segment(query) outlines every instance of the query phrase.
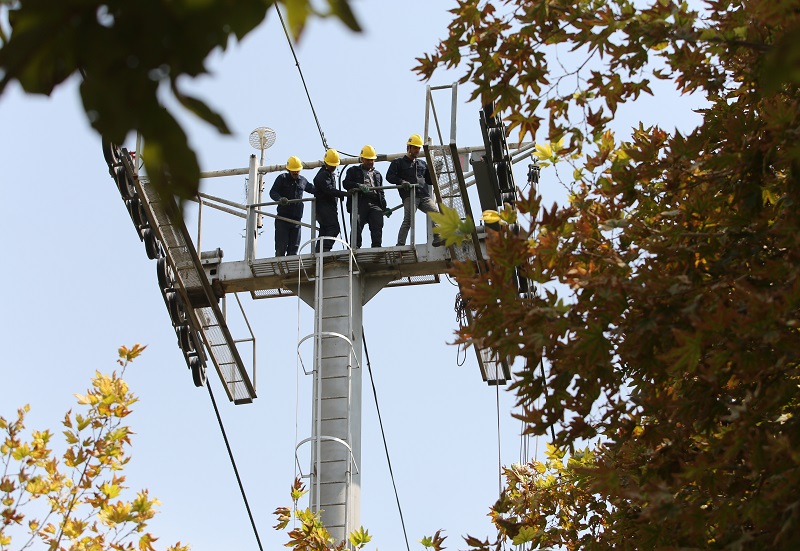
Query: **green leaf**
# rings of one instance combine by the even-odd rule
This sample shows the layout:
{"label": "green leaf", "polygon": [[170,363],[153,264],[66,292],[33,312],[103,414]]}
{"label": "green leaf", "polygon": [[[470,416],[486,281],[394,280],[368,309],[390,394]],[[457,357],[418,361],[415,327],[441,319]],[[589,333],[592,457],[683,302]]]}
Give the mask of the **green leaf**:
{"label": "green leaf", "polygon": [[372,537],[367,533],[369,532],[362,527],[359,528],[359,529],[352,531],[349,535],[348,539],[352,546],[353,546],[357,549],[359,549],[371,541]]}
{"label": "green leaf", "polygon": [[184,107],[216,128],[219,133],[226,135],[230,135],[231,133],[227,125],[221,115],[214,111],[201,100],[184,94],[179,91],[174,83],[172,89],[175,96]]}
{"label": "green leaf", "polygon": [[351,9],[349,3],[345,0],[328,0],[331,10],[331,14],[337,17],[351,30],[355,32],[361,32],[362,29]]}
{"label": "green leaf", "polygon": [[534,540],[538,536],[539,532],[538,528],[534,526],[523,526],[519,531],[516,536],[512,537],[512,544],[517,546],[522,545],[529,542]]}
{"label": "green leaf", "polygon": [[472,219],[468,217],[462,221],[457,211],[445,205],[441,205],[441,213],[429,212],[428,214],[436,225],[435,231],[446,240],[446,246],[459,245],[474,232],[475,228]]}

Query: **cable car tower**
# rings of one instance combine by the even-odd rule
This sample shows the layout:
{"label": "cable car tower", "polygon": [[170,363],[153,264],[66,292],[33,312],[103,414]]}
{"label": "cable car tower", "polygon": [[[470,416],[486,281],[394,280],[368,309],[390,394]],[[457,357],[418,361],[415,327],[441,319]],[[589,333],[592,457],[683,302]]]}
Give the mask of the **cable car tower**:
{"label": "cable car tower", "polygon": [[[357,250],[355,231],[348,242],[336,237],[343,250],[313,252],[316,244],[326,238],[316,236],[314,199],[297,200],[311,202],[311,224],[300,223],[311,229],[311,239],[302,245],[298,255],[283,257],[261,257],[257,254],[258,234],[264,217],[277,217],[266,210],[276,202],[262,202],[264,174],[286,169],[284,165],[264,166],[264,150],[275,142],[275,132],[262,126],[250,135],[251,146],[261,150],[260,162],[251,154],[248,167],[202,173],[201,178],[248,175],[247,204],[199,193],[197,200],[201,208],[212,208],[246,219],[244,260],[223,262],[221,249],[199,252],[200,232],[194,242],[172,199],[160,197],[140,169],[140,162],[131,151],[104,142],[104,155],[149,259],[156,260],[158,282],[180,346],[197,387],[206,384],[206,368],[210,362],[217,372],[230,401],[236,404],[251,403],[256,397],[255,337],[247,321],[249,336],[234,339],[227,322],[226,298],[232,294],[244,315],[237,293],[248,292],[254,300],[296,295],[315,310],[313,332],[301,338],[297,348],[310,339],[314,343],[313,362],[301,361],[305,373],[313,378],[311,434],[296,447],[310,446],[311,465],[303,475],[309,479],[311,510],[321,511],[323,523],[337,541],[346,540],[347,534],[360,526],[362,359],[362,306],[384,288],[438,282],[454,261],[473,262],[481,271],[487,261],[484,242],[487,228],[480,226],[461,245],[434,249],[430,220],[422,232],[412,224],[410,245]],[[479,118],[485,143],[476,147],[459,148],[456,143],[456,84],[427,88],[424,149],[437,203],[455,209],[462,218],[475,217],[468,194],[468,187],[476,184],[482,210],[501,208],[504,202],[515,203],[516,195],[511,166],[526,157],[534,144],[508,148],[503,124],[491,105],[484,107]],[[483,380],[494,386],[510,380],[509,364],[492,350],[475,349]],[[432,95],[438,90],[450,90],[449,140],[445,143]],[[251,344],[253,357],[242,357],[238,345]],[[473,170],[465,172],[461,161],[470,154]],[[402,157],[405,153],[378,156],[378,162]],[[521,293],[528,289],[522,277],[516,284]],[[359,163],[358,158],[343,158],[342,165]],[[319,161],[304,164],[305,170],[322,166]],[[357,212],[358,194],[353,196],[353,220]],[[474,314],[467,309],[468,320]]]}

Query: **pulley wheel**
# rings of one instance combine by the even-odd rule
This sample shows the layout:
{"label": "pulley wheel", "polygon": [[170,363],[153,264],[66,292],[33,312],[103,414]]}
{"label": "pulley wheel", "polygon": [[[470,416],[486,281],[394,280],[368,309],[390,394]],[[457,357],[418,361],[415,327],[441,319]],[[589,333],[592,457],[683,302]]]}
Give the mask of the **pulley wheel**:
{"label": "pulley wheel", "polygon": [[185,324],[187,319],[185,310],[179,295],[174,291],[168,291],[165,295],[168,310],[173,326],[177,327]]}
{"label": "pulley wheel", "polygon": [[178,339],[179,346],[184,353],[188,354],[195,352],[194,343],[188,325],[182,325],[175,328]]}
{"label": "pulley wheel", "polygon": [[207,380],[205,366],[202,361],[198,356],[194,354],[187,356],[187,362],[192,374],[193,381],[196,387],[201,387],[205,385]]}
{"label": "pulley wheel", "polygon": [[502,161],[496,163],[495,166],[498,182],[499,187],[501,192],[506,193],[514,191],[510,183],[508,164]]}
{"label": "pulley wheel", "polygon": [[496,162],[503,158],[503,128],[490,128],[488,132],[493,160]]}
{"label": "pulley wheel", "polygon": [[165,257],[160,257],[157,262],[157,275],[159,287],[163,291],[174,288],[174,278],[171,267]]}
{"label": "pulley wheel", "polygon": [[144,206],[142,201],[138,198],[137,194],[138,206],[138,217],[141,228],[150,227],[150,223]]}
{"label": "pulley wheel", "polygon": [[126,180],[126,172],[124,166],[119,165],[109,170],[113,170],[112,176],[123,199],[130,199],[128,192]]}
{"label": "pulley wheel", "polygon": [[156,259],[160,257],[159,244],[154,232],[151,228],[146,228],[142,230],[142,239],[144,243],[147,255],[149,259]]}
{"label": "pulley wheel", "polygon": [[103,139],[102,144],[103,155],[110,169],[111,169],[119,162],[120,154],[119,148],[115,145],[109,141]]}
{"label": "pulley wheel", "polygon": [[140,201],[138,197],[134,197],[133,199],[129,199],[125,201],[126,207],[137,230],[140,230],[142,227],[142,223],[140,207]]}

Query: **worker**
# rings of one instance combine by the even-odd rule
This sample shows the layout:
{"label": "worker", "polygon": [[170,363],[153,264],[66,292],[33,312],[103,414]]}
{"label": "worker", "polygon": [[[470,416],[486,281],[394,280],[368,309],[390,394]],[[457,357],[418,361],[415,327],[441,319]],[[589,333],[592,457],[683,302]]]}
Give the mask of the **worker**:
{"label": "worker", "polygon": [[382,234],[384,222],[384,215],[391,212],[387,208],[384,190],[380,189],[383,185],[383,176],[374,167],[377,156],[375,149],[370,145],[365,145],[361,150],[359,158],[361,164],[352,166],[347,171],[343,183],[343,187],[352,193],[347,199],[347,211],[351,211],[351,199],[353,193],[357,193],[357,248],[361,248],[363,227],[369,225],[371,240],[371,248],[382,247]]}
{"label": "worker", "polygon": [[[337,237],[340,232],[340,226],[338,220],[338,205],[336,201],[346,197],[346,193],[336,188],[334,173],[340,162],[339,153],[334,149],[327,149],[323,159],[323,163],[313,180],[317,198],[316,207],[317,219],[319,223],[319,237]],[[323,252],[330,251],[333,245],[334,241],[330,239],[323,239]],[[319,242],[315,250],[319,252]]]}
{"label": "worker", "polygon": [[[423,143],[421,136],[417,134],[412,134],[407,141],[406,155],[391,162],[385,178],[389,183],[400,186],[398,190],[404,207],[404,217],[398,235],[397,246],[404,246],[407,238],[416,208],[425,213],[432,212],[439,213],[439,208],[430,195],[431,178],[425,161],[417,158]],[[436,233],[434,225],[434,238],[432,245],[436,247],[444,245],[444,240]],[[412,205],[411,194],[411,187],[415,187],[415,205]]]}
{"label": "worker", "polygon": [[275,180],[270,190],[269,195],[272,200],[279,202],[277,213],[280,218],[275,218],[275,257],[296,255],[300,244],[300,222],[302,218],[304,207],[303,202],[295,200],[302,199],[304,192],[315,194],[315,188],[307,179],[300,174],[302,167],[302,161],[296,156],[290,156],[286,165],[287,172],[281,173]]}

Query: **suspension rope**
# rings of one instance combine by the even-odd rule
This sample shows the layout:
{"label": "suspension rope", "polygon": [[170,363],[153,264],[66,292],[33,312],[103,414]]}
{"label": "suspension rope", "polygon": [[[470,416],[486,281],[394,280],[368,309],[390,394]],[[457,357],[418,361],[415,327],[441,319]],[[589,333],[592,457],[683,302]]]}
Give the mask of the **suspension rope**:
{"label": "suspension rope", "polygon": [[382,436],[387,462],[394,491],[404,537],[407,550],[410,551],[409,543],[403,515],[391,462],[385,433],[379,406],[376,389],[369,356],[366,339],[363,326],[362,327],[362,340],[364,347],[365,357],[376,407],[378,419]]}
{"label": "suspension rope", "polygon": [[227,436],[211,387],[211,383],[207,381],[206,385],[216,416],[228,453],[239,487],[247,512],[258,546],[260,551],[264,551],[253,517],[246,495]]}
{"label": "suspension rope", "polygon": [[303,74],[292,41],[290,37],[280,9],[277,2],[274,5],[280,19],[283,29],[297,68],[313,114],[320,136],[323,146],[326,151],[329,149],[325,136],[318,118]]}
{"label": "suspension rope", "polygon": [[[497,437],[498,469],[498,497],[502,494],[503,489],[502,478],[502,469],[501,446],[501,427],[500,410],[499,387],[499,382],[495,382],[496,396],[496,408],[497,430]],[[496,365],[496,376],[497,374],[497,363]]]}

